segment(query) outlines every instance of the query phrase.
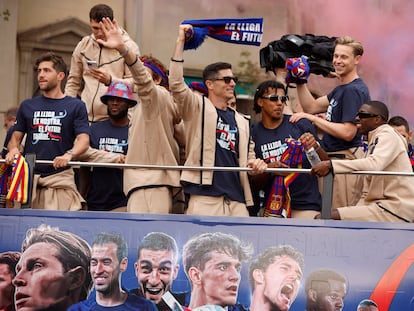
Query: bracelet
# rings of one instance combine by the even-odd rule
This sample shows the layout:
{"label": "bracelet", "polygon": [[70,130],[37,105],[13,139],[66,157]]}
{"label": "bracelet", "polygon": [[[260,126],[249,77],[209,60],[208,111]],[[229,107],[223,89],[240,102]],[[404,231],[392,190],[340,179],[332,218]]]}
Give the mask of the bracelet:
{"label": "bracelet", "polygon": [[65,154],[71,154],[69,155],[73,156],[73,151],[74,150],[70,149],[66,151]]}
{"label": "bracelet", "polygon": [[126,49],[124,53],[120,54],[121,58],[122,57],[128,56],[127,55],[129,51],[129,49],[127,46]]}
{"label": "bracelet", "polygon": [[171,61],[181,63],[185,62],[184,61],[183,59],[179,60],[175,59],[171,57]]}
{"label": "bracelet", "polygon": [[135,60],[132,64],[128,64],[125,60],[126,65],[129,67],[130,67],[136,64],[138,60],[138,56],[137,55]]}

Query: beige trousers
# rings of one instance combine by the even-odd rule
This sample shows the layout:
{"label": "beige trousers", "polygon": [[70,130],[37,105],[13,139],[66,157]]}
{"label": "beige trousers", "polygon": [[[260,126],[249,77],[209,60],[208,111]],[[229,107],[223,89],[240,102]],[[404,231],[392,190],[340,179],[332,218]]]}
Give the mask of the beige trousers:
{"label": "beige trousers", "polygon": [[249,214],[245,204],[240,202],[234,201],[228,199],[223,196],[218,197],[195,195],[191,195],[189,200],[188,207],[186,214],[193,215],[220,216],[234,216],[249,217]]}
{"label": "beige trousers", "polygon": [[127,211],[133,213],[140,213],[163,214],[167,214],[171,213],[172,209],[172,191],[167,187],[155,187],[153,188],[146,188],[140,189],[135,191],[129,196],[127,206]]}

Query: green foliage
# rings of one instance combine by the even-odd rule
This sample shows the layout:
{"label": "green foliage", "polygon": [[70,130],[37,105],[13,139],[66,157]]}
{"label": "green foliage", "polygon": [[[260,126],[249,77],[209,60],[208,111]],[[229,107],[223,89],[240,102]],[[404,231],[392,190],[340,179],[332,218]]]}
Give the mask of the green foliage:
{"label": "green foliage", "polygon": [[239,61],[236,71],[237,76],[240,78],[238,84],[249,96],[254,96],[255,90],[257,85],[261,82],[265,80],[270,79],[270,74],[265,72],[265,70],[259,66],[258,62],[254,62],[250,59],[251,53],[247,51],[242,51],[240,54],[241,61]]}

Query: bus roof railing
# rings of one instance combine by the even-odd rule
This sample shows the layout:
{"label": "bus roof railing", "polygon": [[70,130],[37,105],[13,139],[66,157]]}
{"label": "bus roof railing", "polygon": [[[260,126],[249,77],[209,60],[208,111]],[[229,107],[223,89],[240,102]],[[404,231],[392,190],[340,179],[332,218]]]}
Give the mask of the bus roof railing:
{"label": "bus roof railing", "polygon": [[[180,170],[203,171],[236,171],[240,172],[244,171],[248,172],[254,170],[249,167],[217,167],[195,166],[169,165],[136,164],[114,163],[89,162],[77,161],[70,161],[67,166],[78,167],[97,167],[106,168],[129,169],[151,169]],[[333,174],[331,172],[323,178],[322,206],[321,211],[321,219],[331,219],[331,211],[333,187]],[[341,173],[340,174],[374,175],[408,176],[414,176],[413,172],[370,171],[356,171]],[[294,173],[310,173],[312,169],[294,168],[267,168],[264,172],[275,173],[281,173],[285,174]],[[49,160],[38,160],[34,154],[26,154],[26,160],[29,164],[30,170],[31,170],[30,174],[33,175],[33,168],[36,164],[43,165],[53,165],[53,161]],[[30,208],[31,191],[30,191],[28,203],[21,208]],[[5,159],[0,159],[0,163],[5,163]]]}
{"label": "bus roof railing", "polygon": [[[203,171],[244,171],[248,172],[254,170],[249,167],[219,167],[197,166],[169,165],[135,164],[112,163],[98,162],[70,161],[67,166],[92,167],[110,168],[129,169],[155,169],[178,170]],[[414,172],[379,171],[365,170],[363,171],[357,171],[338,173],[335,174],[346,174],[369,175],[384,175],[407,176],[414,176]],[[312,169],[294,168],[267,168],[265,172],[292,173],[310,173]],[[36,159],[34,164],[49,165],[53,165],[53,161],[49,160],[40,160]],[[0,163],[5,163],[5,159],[0,159]]]}

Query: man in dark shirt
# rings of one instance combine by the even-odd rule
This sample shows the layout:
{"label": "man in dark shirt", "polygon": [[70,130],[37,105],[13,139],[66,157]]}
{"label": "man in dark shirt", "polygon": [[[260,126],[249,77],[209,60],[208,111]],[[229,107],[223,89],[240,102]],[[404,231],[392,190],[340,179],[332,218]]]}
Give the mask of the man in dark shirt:
{"label": "man in dark shirt", "polygon": [[[335,72],[340,84],[336,87],[328,94],[315,99],[309,90],[307,83],[301,83],[297,84],[297,91],[299,100],[304,112],[293,115],[291,120],[293,121],[305,118],[309,120],[324,133],[321,143],[321,147],[327,152],[332,159],[354,159],[363,157],[363,151],[360,134],[358,133],[355,121],[355,117],[361,105],[370,100],[370,94],[367,86],[358,74],[358,65],[364,52],[362,44],[358,41],[348,36],[344,36],[336,39],[333,57],[333,65]],[[362,182],[359,176],[342,174],[334,176],[334,185],[333,192],[332,209],[342,206],[355,205],[361,196]],[[326,118],[321,118],[315,115],[322,112],[326,112]]]}
{"label": "man in dark shirt", "polygon": [[[255,144],[255,152],[257,157],[262,159],[271,167],[279,168],[286,165],[281,163],[281,158],[284,153],[289,147],[285,139],[292,138],[298,141],[304,133],[310,132],[316,137],[315,130],[310,121],[304,119],[294,123],[289,121],[290,116],[283,113],[288,98],[285,93],[285,89],[282,83],[273,80],[269,80],[260,84],[257,89],[254,99],[254,108],[257,114],[261,112],[262,120],[252,127],[252,138]],[[306,174],[299,174],[289,186],[283,191],[289,191],[291,200],[283,204],[282,208],[286,210],[289,203],[291,209],[291,217],[296,218],[305,218],[312,219],[321,211],[321,196],[319,192],[317,177]],[[250,177],[254,196],[256,210],[260,202],[260,191],[264,191],[263,205],[269,201],[272,185],[279,176],[268,173],[263,174]],[[302,157],[302,168],[310,168],[310,164],[304,155]],[[288,217],[280,211],[278,215]],[[278,202],[283,202],[280,197]],[[318,150],[317,142],[314,142]]]}
{"label": "man in dark shirt", "polygon": [[[107,107],[109,118],[110,119],[91,124],[91,137],[90,141],[91,147],[97,149],[119,154],[126,155],[128,148],[128,126],[129,122],[128,113],[128,109],[136,105],[137,101],[133,98],[131,87],[123,82],[112,82],[107,91],[101,98],[102,101]],[[112,168],[94,168],[82,167],[80,171],[79,185],[81,193],[87,202],[87,209],[95,211],[108,211],[116,209],[120,210],[127,205],[127,199],[123,191],[123,170]]]}
{"label": "man in dark shirt", "polygon": [[32,208],[66,210],[77,210],[81,209],[82,198],[76,189],[73,170],[66,165],[72,158],[82,154],[89,148],[89,135],[90,131],[87,119],[87,113],[85,105],[81,100],[64,95],[61,86],[68,68],[61,57],[53,53],[45,53],[36,60],[37,78],[42,95],[22,102],[18,111],[13,133],[8,146],[9,151],[5,158],[7,164],[12,165],[16,154],[20,154],[19,148],[25,133],[26,137],[24,154],[35,153],[38,160],[52,160],[54,165],[36,165],[34,170],[35,176],[33,184]]}

